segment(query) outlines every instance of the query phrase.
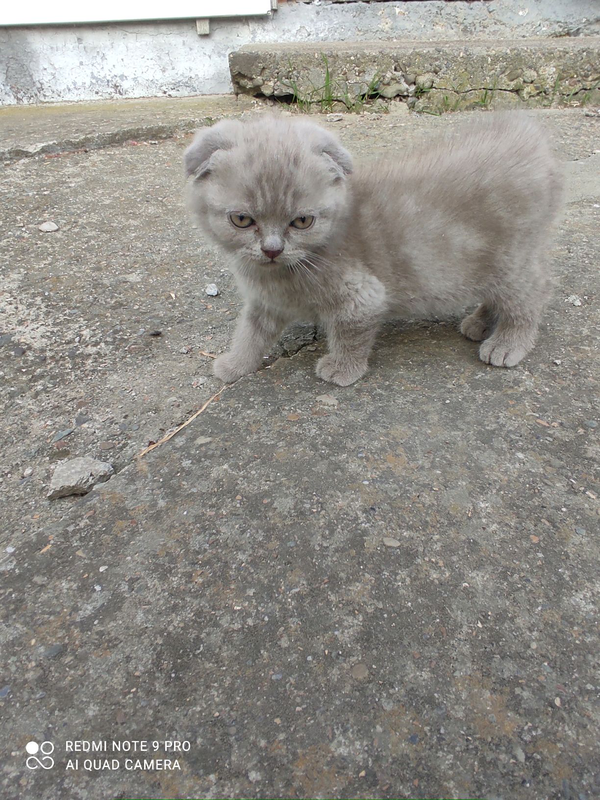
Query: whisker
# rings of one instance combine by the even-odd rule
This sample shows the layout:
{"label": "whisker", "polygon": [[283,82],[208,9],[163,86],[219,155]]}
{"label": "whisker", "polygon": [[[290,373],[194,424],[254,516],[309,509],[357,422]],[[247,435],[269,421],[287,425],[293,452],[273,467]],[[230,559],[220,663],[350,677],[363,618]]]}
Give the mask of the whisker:
{"label": "whisker", "polygon": [[311,252],[310,256],[304,257],[308,260],[311,260],[315,266],[319,265],[321,267],[332,267],[333,265],[332,260],[321,254],[315,252]]}
{"label": "whisker", "polygon": [[319,286],[319,282],[316,275],[313,273],[303,261],[302,259],[297,259],[290,265],[295,276],[300,279],[304,278],[308,278],[315,286]]}
{"label": "whisker", "polygon": [[323,266],[319,264],[314,262],[311,258],[305,257],[300,260],[304,265],[309,267],[313,269],[317,272],[323,272]]}
{"label": "whisker", "polygon": [[302,270],[302,273],[312,282],[315,287],[321,288],[321,283],[318,271],[316,274],[303,260],[298,263]]}

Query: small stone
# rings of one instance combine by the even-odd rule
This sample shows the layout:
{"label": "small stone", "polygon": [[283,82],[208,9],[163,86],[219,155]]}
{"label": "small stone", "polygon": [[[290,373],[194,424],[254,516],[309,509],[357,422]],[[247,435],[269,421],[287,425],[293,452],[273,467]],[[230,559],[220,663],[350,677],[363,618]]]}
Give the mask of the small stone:
{"label": "small stone", "polygon": [[415,81],[416,85],[419,89],[427,90],[432,88],[435,80],[435,75],[431,73],[427,73],[422,75],[417,76]]}
{"label": "small stone", "polygon": [[403,102],[400,100],[396,100],[390,103],[389,106],[388,113],[393,116],[394,115],[403,115],[408,114],[409,110],[407,103]]}
{"label": "small stone", "polygon": [[400,546],[401,542],[394,538],[388,537],[384,537],[383,542],[386,547],[396,548]]}
{"label": "small stone", "polygon": [[282,336],[278,345],[282,348],[284,354],[288,356],[294,355],[304,347],[312,346],[319,336],[316,326],[312,324],[298,323],[290,327]]}
{"label": "small stone", "polygon": [[367,678],[369,674],[367,667],[364,664],[360,663],[354,665],[351,670],[352,677],[357,680],[363,680]]}
{"label": "small stone", "polygon": [[283,676],[282,673],[276,673],[271,676],[271,678],[272,680],[277,681],[281,680]]}
{"label": "small stone", "polygon": [[59,226],[55,223],[51,221],[46,221],[38,226],[38,229],[43,232],[54,232],[59,230]]}
{"label": "small stone", "polygon": [[577,307],[582,306],[582,302],[581,298],[576,295],[570,295],[566,300],[566,302],[568,302]]}
{"label": "small stone", "polygon": [[213,437],[203,436],[196,438],[195,443],[197,445],[203,445],[209,443],[213,440]]}
{"label": "small stone", "polygon": [[6,552],[10,554],[11,554],[15,552],[15,547],[11,546],[7,546],[5,549]]}
{"label": "small stone", "polygon": [[214,297],[219,295],[219,290],[216,285],[217,284],[212,283],[208,284],[205,288],[205,293],[206,295]]}
{"label": "small stone", "polygon": [[594,429],[598,426],[598,422],[594,420],[586,420],[588,421],[584,421],[584,425],[590,429]]}
{"label": "small stone", "polygon": [[554,699],[554,703],[557,707],[561,707],[562,703],[561,704],[561,700],[558,696]]}
{"label": "small stone", "polygon": [[75,425],[80,426],[86,423],[91,420],[91,419],[92,418],[85,414],[78,414],[75,418]]}
{"label": "small stone", "polygon": [[60,441],[68,436],[72,433],[74,429],[66,429],[56,433],[52,440],[53,443]]}
{"label": "small stone", "polygon": [[25,478],[30,477],[33,473],[33,468],[29,467],[28,467],[24,469],[23,473],[23,477]]}
{"label": "small stone", "polygon": [[62,497],[86,494],[98,483],[106,481],[115,473],[111,464],[88,457],[80,457],[58,464],[53,474],[49,489],[48,498],[52,500]]}
{"label": "small stone", "polygon": [[107,565],[103,565],[99,567],[99,572],[105,572],[108,568],[108,566]]}
{"label": "small stone", "polygon": [[41,654],[45,658],[53,658],[61,654],[65,650],[65,646],[62,644],[56,644],[48,647],[43,650]]}
{"label": "small stone", "polygon": [[322,404],[325,405],[336,408],[339,405],[339,401],[334,397],[330,395],[325,394],[316,397],[316,400]]}
{"label": "small stone", "polygon": [[520,763],[524,763],[525,761],[525,754],[520,746],[516,746],[514,752],[517,759]]}
{"label": "small stone", "polygon": [[409,92],[409,87],[406,83],[402,82],[403,83],[395,83],[389,86],[385,87],[377,92],[383,97],[389,99],[393,98],[397,96],[407,96]]}
{"label": "small stone", "polygon": [[11,689],[11,688],[8,684],[1,689],[0,690],[0,698],[6,698],[9,693]]}
{"label": "small stone", "polygon": [[532,83],[536,80],[537,76],[536,72],[531,69],[525,69],[523,72],[523,81],[526,83]]}

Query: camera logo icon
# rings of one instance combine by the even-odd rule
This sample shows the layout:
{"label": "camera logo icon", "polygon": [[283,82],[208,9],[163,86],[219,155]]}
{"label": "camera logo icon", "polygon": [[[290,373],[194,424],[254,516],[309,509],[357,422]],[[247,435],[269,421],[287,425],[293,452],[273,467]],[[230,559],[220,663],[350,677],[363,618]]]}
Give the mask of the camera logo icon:
{"label": "camera logo icon", "polygon": [[[26,750],[29,755],[26,761],[27,768],[34,770],[39,768],[46,769],[51,769],[54,765],[54,760],[51,756],[55,749],[53,743],[49,741],[45,741],[40,744],[34,741],[31,741],[26,744]],[[40,758],[37,754],[41,754]]]}

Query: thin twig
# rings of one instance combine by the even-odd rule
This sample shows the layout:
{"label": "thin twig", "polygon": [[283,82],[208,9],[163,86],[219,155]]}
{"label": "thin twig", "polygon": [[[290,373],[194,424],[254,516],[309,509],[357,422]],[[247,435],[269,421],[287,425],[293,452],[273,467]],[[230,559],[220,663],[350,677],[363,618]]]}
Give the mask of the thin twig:
{"label": "thin twig", "polygon": [[214,354],[213,354],[203,350],[200,350],[199,353],[200,354],[207,357],[214,359],[216,359],[218,355]]}
{"label": "thin twig", "polygon": [[237,381],[233,383],[224,385],[221,389],[206,401],[201,408],[197,411],[187,420],[175,429],[156,442],[147,447],[136,456],[136,458],[140,458],[151,451],[173,438],[176,434],[186,427],[204,411],[210,404],[219,398],[223,391],[229,387],[234,385]]}

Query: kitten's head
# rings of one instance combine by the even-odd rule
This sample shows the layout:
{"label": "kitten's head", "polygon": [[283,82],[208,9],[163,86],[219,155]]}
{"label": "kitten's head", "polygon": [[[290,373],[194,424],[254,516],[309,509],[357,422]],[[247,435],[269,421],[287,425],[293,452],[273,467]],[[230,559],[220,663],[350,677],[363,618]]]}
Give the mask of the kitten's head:
{"label": "kitten's head", "polygon": [[224,249],[233,254],[248,268],[271,269],[276,265],[292,265],[321,251],[337,239],[348,200],[346,177],[352,170],[352,158],[332,134],[308,120],[269,116],[250,122],[224,121],[199,132],[184,157],[187,176],[193,176],[190,189],[191,206],[203,230]]}

